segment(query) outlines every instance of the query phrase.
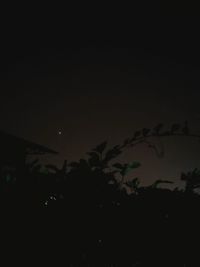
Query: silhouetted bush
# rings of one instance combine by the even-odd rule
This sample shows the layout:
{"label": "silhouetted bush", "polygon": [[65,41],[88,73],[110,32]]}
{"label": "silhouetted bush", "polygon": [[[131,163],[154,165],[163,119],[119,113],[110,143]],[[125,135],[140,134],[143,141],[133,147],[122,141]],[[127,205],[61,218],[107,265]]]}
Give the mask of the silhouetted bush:
{"label": "silhouetted bush", "polygon": [[[139,162],[135,161],[129,164],[113,163],[114,159],[126,148],[143,141],[155,149],[154,145],[147,141],[148,137],[157,135],[159,136],[179,134],[189,134],[187,122],[183,128],[177,124],[172,125],[170,131],[162,132],[164,126],[160,123],[152,130],[145,128],[140,131],[136,131],[133,137],[125,140],[123,144],[107,150],[107,141],[101,144],[87,153],[88,159],[81,159],[77,162],[64,162],[61,170],[53,165],[41,166],[38,160],[26,164],[23,169],[9,173],[2,173],[1,178],[0,192],[1,232],[2,236],[1,241],[5,250],[9,249],[11,254],[16,250],[20,253],[28,253],[34,257],[42,256],[50,261],[75,263],[71,266],[82,266],[91,262],[96,266],[109,266],[104,263],[111,263],[116,266],[191,266],[198,258],[198,254],[199,230],[200,221],[199,217],[200,197],[196,191],[200,185],[200,175],[198,169],[181,175],[181,180],[185,182],[185,190],[160,188],[159,184],[172,183],[166,180],[157,180],[152,185],[143,187],[137,177],[128,181],[124,179],[127,174],[140,166]],[[131,189],[129,195],[125,188]]]}

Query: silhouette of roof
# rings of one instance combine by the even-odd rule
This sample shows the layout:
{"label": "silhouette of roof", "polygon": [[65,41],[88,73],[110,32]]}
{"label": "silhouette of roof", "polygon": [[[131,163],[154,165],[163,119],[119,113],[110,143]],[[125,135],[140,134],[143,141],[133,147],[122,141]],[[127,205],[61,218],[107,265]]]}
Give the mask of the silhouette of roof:
{"label": "silhouette of roof", "polygon": [[26,151],[26,154],[32,155],[47,154],[57,154],[59,153],[46,147],[35,143],[24,139],[10,134],[3,132],[5,131],[0,131],[0,146],[1,148],[4,147],[4,149],[9,148],[7,149],[11,148],[15,149],[18,148],[22,149]]}

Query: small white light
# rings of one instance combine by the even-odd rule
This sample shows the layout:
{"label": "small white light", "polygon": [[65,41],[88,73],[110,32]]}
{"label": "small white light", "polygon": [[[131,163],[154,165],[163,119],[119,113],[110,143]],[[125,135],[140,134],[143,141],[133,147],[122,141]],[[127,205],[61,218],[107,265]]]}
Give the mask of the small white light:
{"label": "small white light", "polygon": [[55,202],[56,198],[55,196],[54,196],[50,196],[50,200],[54,200]]}

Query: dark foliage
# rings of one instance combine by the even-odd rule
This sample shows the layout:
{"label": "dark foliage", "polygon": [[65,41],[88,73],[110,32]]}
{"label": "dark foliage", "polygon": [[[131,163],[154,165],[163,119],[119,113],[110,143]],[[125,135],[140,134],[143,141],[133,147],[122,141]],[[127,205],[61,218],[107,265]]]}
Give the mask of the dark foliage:
{"label": "dark foliage", "polygon": [[[1,227],[1,243],[3,250],[11,255],[16,252],[20,255],[29,255],[30,259],[35,258],[51,262],[55,261],[57,265],[64,263],[68,264],[73,262],[73,266],[86,266],[90,263],[94,266],[197,266],[193,264],[198,258],[198,246],[195,241],[199,240],[199,229],[200,221],[199,217],[200,197],[196,191],[200,186],[200,172],[196,169],[181,176],[181,180],[185,182],[184,190],[179,189],[171,190],[159,187],[162,184],[169,184],[173,182],[166,180],[157,180],[151,186],[142,187],[137,176],[126,182],[125,175],[136,168],[140,167],[140,163],[136,161],[129,164],[112,163],[112,160],[122,153],[123,149],[139,139],[143,140],[152,135],[164,136],[163,125],[159,124],[152,130],[145,128],[141,131],[136,131],[133,138],[126,139],[122,146],[118,145],[106,150],[107,142],[101,144],[87,153],[88,159],[81,159],[77,162],[65,162],[60,170],[54,165],[41,166],[38,160],[28,163],[23,168],[10,172],[1,172],[0,197]],[[180,125],[173,124],[169,133],[175,134],[182,130]],[[184,134],[190,133],[185,129]],[[117,179],[118,173],[121,179]]]}

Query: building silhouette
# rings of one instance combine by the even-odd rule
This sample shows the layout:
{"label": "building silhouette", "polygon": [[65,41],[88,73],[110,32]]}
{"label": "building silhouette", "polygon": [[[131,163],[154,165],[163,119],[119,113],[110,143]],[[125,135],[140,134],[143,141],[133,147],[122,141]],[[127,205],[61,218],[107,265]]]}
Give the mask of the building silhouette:
{"label": "building silhouette", "polygon": [[1,174],[4,170],[11,169],[22,169],[25,164],[27,157],[33,155],[57,154],[59,154],[57,152],[46,147],[35,143],[16,136],[0,131],[0,170]]}

